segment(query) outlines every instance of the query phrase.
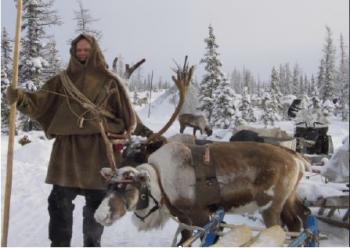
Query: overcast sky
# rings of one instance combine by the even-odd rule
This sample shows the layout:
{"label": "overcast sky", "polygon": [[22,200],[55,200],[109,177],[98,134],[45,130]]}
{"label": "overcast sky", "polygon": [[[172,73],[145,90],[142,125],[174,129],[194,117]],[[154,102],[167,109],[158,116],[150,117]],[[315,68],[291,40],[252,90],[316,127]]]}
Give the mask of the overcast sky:
{"label": "overcast sky", "polygon": [[[213,26],[219,48],[220,58],[223,64],[223,71],[227,73],[232,71],[234,67],[239,69],[244,66],[263,80],[268,80],[272,66],[288,62],[292,64],[297,62],[307,74],[316,73],[320,58],[325,35],[325,25],[331,27],[337,49],[339,45],[339,36],[342,32],[348,45],[349,35],[349,0],[196,0],[82,0],[84,7],[90,9],[90,13],[99,20],[94,27],[102,32],[101,46],[109,63],[118,55],[122,55],[125,62],[134,63],[143,57],[147,60],[143,67],[144,73],[154,69],[156,81],[160,75],[165,79],[170,79],[173,60],[182,61],[186,53],[191,63],[198,65],[197,76],[201,80],[203,65],[198,64],[205,51],[204,39],[208,34],[208,24]],[[71,0],[55,0],[55,7],[63,21],[63,25],[51,28],[50,33],[54,34],[63,60],[68,62],[69,56],[67,40],[76,36],[74,29],[76,24],[73,18],[73,10],[79,9],[77,1]],[[14,34],[16,12],[13,0],[1,0],[1,25],[7,28],[10,34]]]}

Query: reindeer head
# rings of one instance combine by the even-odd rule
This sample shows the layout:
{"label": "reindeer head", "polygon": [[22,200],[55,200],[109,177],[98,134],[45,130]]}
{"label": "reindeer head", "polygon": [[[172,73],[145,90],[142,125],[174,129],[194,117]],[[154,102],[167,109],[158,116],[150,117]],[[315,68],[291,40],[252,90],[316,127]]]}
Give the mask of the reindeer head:
{"label": "reindeer head", "polygon": [[207,135],[207,136],[211,136],[213,131],[212,130],[209,126],[207,126],[205,127],[205,131]]}
{"label": "reindeer head", "polygon": [[148,177],[145,172],[141,172],[134,168],[126,166],[120,169],[116,172],[114,172],[109,168],[104,168],[101,170],[101,174],[108,182],[108,187],[106,195],[104,199],[94,214],[96,221],[103,225],[108,226],[112,224],[117,220],[123,217],[127,211],[132,211],[138,209],[146,208],[148,205],[148,190],[147,181]]}
{"label": "reindeer head", "polygon": [[163,145],[167,142],[165,138],[162,138],[152,142],[148,142],[147,140],[144,141],[132,140],[131,139],[129,143],[127,143],[125,149],[123,150],[122,157],[121,167],[127,166],[131,166],[135,167],[143,163],[146,163],[149,156],[151,154],[157,150]]}

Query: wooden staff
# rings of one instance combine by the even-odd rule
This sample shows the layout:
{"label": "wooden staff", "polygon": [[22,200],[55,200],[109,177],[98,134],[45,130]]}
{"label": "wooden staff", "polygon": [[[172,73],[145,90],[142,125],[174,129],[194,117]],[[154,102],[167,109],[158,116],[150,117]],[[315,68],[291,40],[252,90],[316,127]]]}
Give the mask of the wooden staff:
{"label": "wooden staff", "polygon": [[[9,139],[8,143],[7,164],[5,190],[4,204],[3,221],[2,231],[1,246],[3,247],[7,247],[7,243],[9,226],[10,204],[11,197],[12,179],[13,157],[14,140],[15,132],[16,108],[16,102],[11,105],[9,124]],[[13,76],[10,88],[17,88],[18,74],[19,53],[20,47],[20,38],[22,22],[22,7],[23,5],[22,0],[17,0],[17,10],[16,29],[15,46],[13,64]]]}

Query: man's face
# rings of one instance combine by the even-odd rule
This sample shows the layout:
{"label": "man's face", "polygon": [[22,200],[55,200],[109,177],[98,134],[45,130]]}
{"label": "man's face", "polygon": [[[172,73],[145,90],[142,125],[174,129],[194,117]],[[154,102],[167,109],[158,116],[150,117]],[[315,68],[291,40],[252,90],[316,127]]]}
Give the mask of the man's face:
{"label": "man's face", "polygon": [[80,62],[86,62],[86,61],[89,57],[91,49],[91,45],[90,44],[87,40],[83,39],[79,41],[76,46],[76,56]]}

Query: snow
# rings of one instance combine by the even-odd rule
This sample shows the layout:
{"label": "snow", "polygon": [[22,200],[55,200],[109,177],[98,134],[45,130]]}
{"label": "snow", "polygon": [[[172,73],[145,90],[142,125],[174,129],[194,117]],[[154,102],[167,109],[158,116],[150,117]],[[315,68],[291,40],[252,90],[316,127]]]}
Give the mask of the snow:
{"label": "snow", "polygon": [[[24,146],[19,145],[18,140],[25,135],[21,131],[15,138],[11,214],[8,246],[28,246],[43,247],[51,245],[48,236],[48,224],[49,218],[47,208],[47,199],[52,186],[44,183],[53,140],[47,140],[42,132],[33,131],[26,134],[32,142]],[[102,246],[170,246],[178,224],[173,219],[167,222],[163,229],[146,232],[139,232],[132,222],[132,215],[129,213],[115,224],[105,228],[102,240]],[[170,100],[172,95],[165,92],[158,92],[157,94],[151,93],[155,100],[151,103],[151,115],[148,119],[148,106],[138,110],[139,116],[148,127],[155,131],[159,130],[169,118],[175,107]],[[308,178],[303,178],[298,190],[302,198],[315,199],[322,195],[347,194],[341,191],[345,188],[344,184],[330,182],[326,184],[322,177],[307,173]],[[319,222],[321,233],[328,235],[328,240],[321,240],[321,246],[349,246],[349,230],[337,228]],[[82,227],[82,211],[85,201],[83,197],[78,196],[74,201],[75,207],[73,229],[72,246],[83,246]],[[330,117],[329,134],[332,136],[335,150],[341,147],[343,139],[349,135],[349,122],[343,122],[334,117]],[[227,214],[225,218],[226,223],[239,224],[245,224],[249,226],[264,227],[261,216],[257,214],[252,216]],[[1,174],[2,196],[3,198],[6,170],[6,160],[8,136],[2,135],[1,140],[2,144],[1,149]],[[231,129],[215,129],[211,139],[228,141],[232,133]],[[290,121],[280,121],[274,124],[291,134],[294,132],[294,124]],[[179,123],[175,122],[164,135],[168,137],[179,132]],[[264,127],[263,123],[254,123],[253,127]],[[191,134],[192,130],[186,128],[185,133]],[[203,134],[200,138],[207,138]]]}
{"label": "snow", "polygon": [[325,166],[321,167],[321,174],[325,176],[335,182],[348,182],[349,180],[349,137],[348,135],[344,141],[343,140],[343,145],[336,150],[331,158],[328,162],[326,162]]}

